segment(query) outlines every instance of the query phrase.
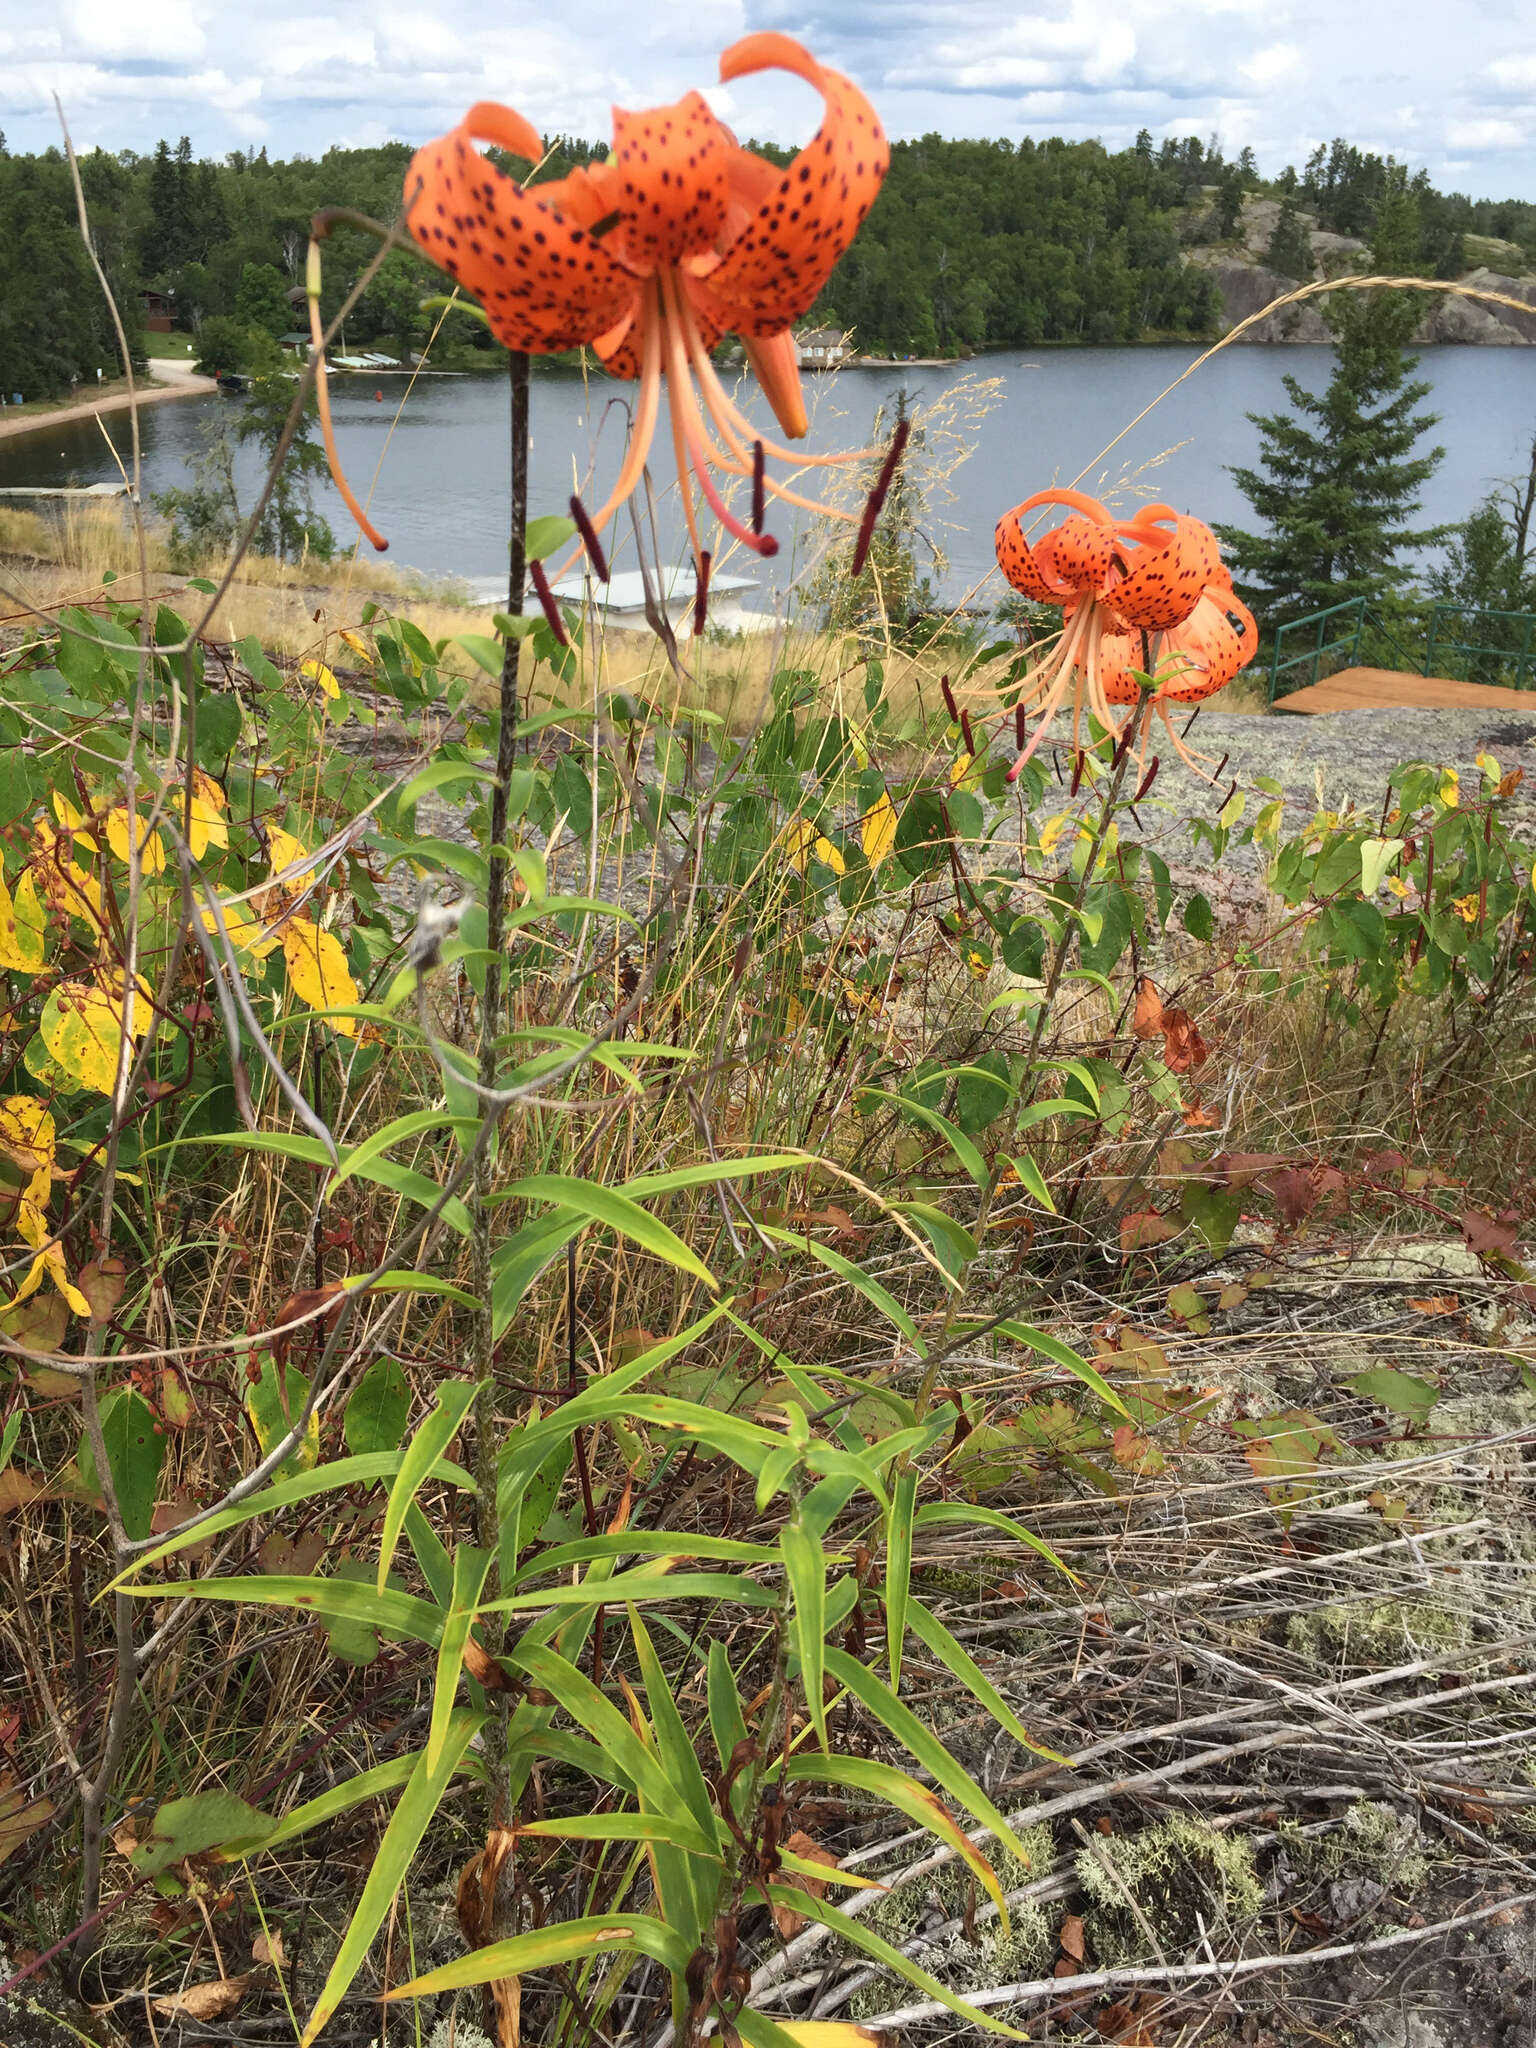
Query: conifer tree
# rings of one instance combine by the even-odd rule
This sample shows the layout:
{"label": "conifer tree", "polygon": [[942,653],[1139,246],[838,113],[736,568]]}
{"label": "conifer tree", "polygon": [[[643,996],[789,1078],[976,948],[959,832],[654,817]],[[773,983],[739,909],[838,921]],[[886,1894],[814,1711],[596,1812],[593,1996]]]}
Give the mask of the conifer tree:
{"label": "conifer tree", "polygon": [[[1403,588],[1416,573],[1406,557],[1440,542],[1448,529],[1412,527],[1422,487],[1445,454],[1440,446],[1421,451],[1421,439],[1439,416],[1417,410],[1432,387],[1411,377],[1418,360],[1403,350],[1428,305],[1421,295],[1405,292],[1337,295],[1326,315],[1337,339],[1334,373],[1322,396],[1307,391],[1289,374],[1283,380],[1293,411],[1249,417],[1261,434],[1260,469],[1234,467],[1230,472],[1266,527],[1261,533],[1224,525],[1218,529],[1240,588],[1267,635],[1289,620],[1361,596],[1379,604]],[[1400,168],[1392,165],[1378,208],[1372,262],[1389,274],[1410,275],[1418,269],[1418,225],[1414,197]]]}

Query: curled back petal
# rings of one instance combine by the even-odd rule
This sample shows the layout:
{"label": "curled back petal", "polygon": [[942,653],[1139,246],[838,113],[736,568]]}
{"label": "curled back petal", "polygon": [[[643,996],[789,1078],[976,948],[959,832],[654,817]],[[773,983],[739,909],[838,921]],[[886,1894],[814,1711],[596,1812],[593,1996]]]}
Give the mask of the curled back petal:
{"label": "curled back petal", "polygon": [[613,109],[623,259],[636,274],[646,275],[712,249],[725,228],[728,197],[726,132],[699,93],[691,92],[675,104],[636,113]]}
{"label": "curled back petal", "polygon": [[[1161,679],[1158,700],[1192,704],[1203,700],[1225,688],[1252,658],[1257,646],[1257,630],[1251,614],[1239,600],[1224,593],[1217,597],[1202,595],[1189,619],[1165,637],[1156,668]],[[1242,627],[1241,636],[1232,614]]]}
{"label": "curled back petal", "polygon": [[490,164],[473,145],[481,136],[523,153],[531,142],[537,155],[537,136],[511,110],[480,102],[454,131],[419,150],[405,179],[410,231],[422,249],[481,302],[493,331],[508,348],[546,353],[578,346],[613,328],[633,298],[637,283],[599,240]]}
{"label": "curled back petal", "polygon": [[1110,600],[1117,615],[1127,624],[1153,631],[1167,631],[1182,624],[1193,612],[1208,579],[1209,564],[1205,543],[1211,536],[1202,523],[1169,513],[1174,530],[1148,529],[1160,533],[1160,541],[1149,538],[1130,555],[1126,574],[1117,582]]}
{"label": "curled back petal", "polygon": [[[1036,601],[1061,604],[1074,600],[1084,590],[1097,588],[1112,560],[1115,528],[1106,509],[1097,501],[1072,490],[1038,492],[1002,516],[995,530],[995,551],[1000,568],[1013,586]],[[1023,531],[1024,515],[1045,504],[1058,504],[1081,517],[1072,518],[1031,546]],[[1059,549],[1054,543],[1070,528],[1067,540]]]}
{"label": "curled back petal", "polygon": [[708,280],[709,289],[728,311],[726,324],[745,337],[768,338],[808,311],[873,204],[888,165],[890,148],[872,105],[843,75],[820,66],[800,44],[774,31],[746,36],[723,54],[719,71],[723,83],[770,67],[794,71],[824,95],[825,113],[821,128],[764,195]]}

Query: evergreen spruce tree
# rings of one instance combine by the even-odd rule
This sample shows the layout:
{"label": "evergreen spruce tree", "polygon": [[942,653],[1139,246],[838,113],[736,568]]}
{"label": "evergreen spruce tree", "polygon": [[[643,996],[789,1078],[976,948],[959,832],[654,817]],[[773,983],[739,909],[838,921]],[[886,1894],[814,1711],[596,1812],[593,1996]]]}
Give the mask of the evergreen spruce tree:
{"label": "evergreen spruce tree", "polygon": [[1266,267],[1282,276],[1299,284],[1311,281],[1315,267],[1309,233],[1290,196],[1283,199],[1265,254]]}
{"label": "evergreen spruce tree", "polygon": [[[1418,361],[1403,350],[1427,305],[1418,293],[1339,294],[1326,314],[1336,338],[1335,369],[1326,391],[1317,397],[1288,374],[1283,381],[1294,411],[1248,417],[1260,429],[1260,469],[1232,468],[1231,473],[1266,527],[1262,532],[1218,526],[1236,581],[1267,636],[1289,620],[1361,596],[1379,604],[1399,592],[1415,573],[1405,556],[1441,542],[1448,528],[1414,529],[1422,487],[1445,454],[1441,447],[1415,452],[1438,416],[1417,409],[1432,387],[1410,376]],[[1418,269],[1418,222],[1413,196],[1399,167],[1393,166],[1379,201],[1372,255],[1376,268],[1402,276]]]}

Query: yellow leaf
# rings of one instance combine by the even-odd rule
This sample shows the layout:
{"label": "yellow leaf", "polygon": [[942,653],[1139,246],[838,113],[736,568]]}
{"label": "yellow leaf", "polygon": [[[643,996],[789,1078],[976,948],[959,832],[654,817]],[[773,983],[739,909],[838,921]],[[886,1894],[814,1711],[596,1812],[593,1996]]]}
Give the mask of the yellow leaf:
{"label": "yellow leaf", "polygon": [[814,824],[803,818],[796,818],[786,829],[784,837],[787,857],[791,865],[803,876],[807,873],[811,847],[816,835]]}
{"label": "yellow leaf", "polygon": [[894,845],[899,816],[887,790],[865,815],[861,823],[861,843],[867,863],[872,870],[878,868],[889,855]]}
{"label": "yellow leaf", "polygon": [[[158,830],[151,831],[141,819],[138,831],[141,872],[147,875],[156,875],[164,871],[166,864],[165,852]],[[130,832],[127,806],[114,806],[107,815],[106,832],[108,843],[114,855],[126,864],[130,857]]]}
{"label": "yellow leaf", "polygon": [[1440,802],[1448,809],[1456,808],[1459,803],[1459,777],[1456,771],[1447,769],[1441,773],[1438,791]]}
{"label": "yellow leaf", "polygon": [[349,630],[343,630],[340,635],[341,639],[365,666],[372,667],[375,661],[373,650],[365,639],[357,633]]}
{"label": "yellow leaf", "polygon": [[226,850],[229,843],[225,814],[227,806],[223,790],[215,779],[201,770],[194,768],[192,772],[192,788],[189,819],[189,846],[193,858],[201,860],[209,845]]}
{"label": "yellow leaf", "polygon": [[301,662],[299,672],[301,676],[318,684],[324,696],[332,700],[340,695],[340,688],[337,678],[327,665],[315,658],[310,658]]}
{"label": "yellow leaf", "polygon": [[43,891],[53,908],[103,928],[104,923],[101,889],[95,879],[71,857],[69,835],[56,832],[46,819],[39,819],[34,831],[33,840]]}
{"label": "yellow leaf", "polygon": [[61,827],[91,851],[98,851],[97,842],[88,829],[85,815],[57,790],[52,793],[52,805]]}
{"label": "yellow leaf", "polygon": [[870,758],[867,732],[855,722],[849,721],[848,731],[850,745],[857,765],[861,771],[869,766]]}
{"label": "yellow leaf", "polygon": [[815,839],[813,850],[816,858],[830,868],[839,876],[846,874],[846,863],[840,849],[825,836],[818,835]]}
{"label": "yellow leaf", "polygon": [[[335,936],[306,918],[293,918],[285,928],[282,940],[290,985],[299,999],[317,1010],[358,1002],[360,994],[347,966],[344,950]],[[326,1020],[342,1035],[356,1036],[357,1020],[346,1016]]]}
{"label": "yellow leaf", "polygon": [[22,1192],[23,1200],[40,1205],[47,1202],[56,1152],[54,1119],[42,1102],[33,1097],[12,1096],[0,1101],[0,1147],[31,1177]]}
{"label": "yellow leaf", "polygon": [[[281,942],[281,938],[268,935],[267,928],[258,917],[247,917],[241,910],[221,904],[225,930],[236,951],[248,951],[255,960],[265,959]],[[212,911],[204,909],[201,914],[204,927],[210,932],[218,933],[218,922]]]}
{"label": "yellow leaf", "polygon": [[1475,756],[1476,765],[1495,785],[1500,781],[1502,772],[1498,760],[1484,750]]}
{"label": "yellow leaf", "polygon": [[19,879],[14,900],[0,875],[0,967],[26,972],[37,972],[44,965],[44,914],[37,896],[35,878],[29,867]]}
{"label": "yellow leaf", "polygon": [[[39,1023],[40,1036],[53,1060],[77,1084],[110,1096],[115,1085],[124,1017],[120,977],[113,976],[101,987],[78,981],[61,983],[47,998]],[[141,996],[135,1001],[132,1037],[141,1038],[149,1020],[148,992],[140,982]]]}
{"label": "yellow leaf", "polygon": [[62,1245],[50,1232],[40,1206],[24,1199],[19,1206],[14,1228],[21,1237],[37,1254],[9,1306],[21,1304],[35,1293],[46,1273],[73,1312],[89,1320],[91,1311],[89,1301],[69,1280]]}
{"label": "yellow leaf", "polygon": [[1064,812],[1050,819],[1041,827],[1039,837],[1039,847],[1042,855],[1048,856],[1055,850],[1070,819],[1070,814]]}
{"label": "yellow leaf", "polygon": [[789,2021],[776,2019],[775,2023],[780,2031],[790,2036],[799,2048],[877,2048],[883,2037],[880,2032],[849,2022],[817,2021]]}
{"label": "yellow leaf", "polygon": [[280,874],[289,866],[306,858],[308,850],[298,838],[279,827],[269,826],[267,832],[270,862],[274,874]]}

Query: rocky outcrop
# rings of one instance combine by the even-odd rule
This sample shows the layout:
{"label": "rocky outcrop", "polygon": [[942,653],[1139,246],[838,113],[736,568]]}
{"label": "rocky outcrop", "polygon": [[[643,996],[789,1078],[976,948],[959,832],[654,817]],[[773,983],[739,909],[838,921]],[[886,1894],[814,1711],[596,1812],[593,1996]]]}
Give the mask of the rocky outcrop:
{"label": "rocky outcrop", "polygon": [[[1438,343],[1536,347],[1536,275],[1491,266],[1525,262],[1518,245],[1468,236],[1468,253],[1482,260],[1457,282],[1466,288],[1520,300],[1529,312],[1465,296],[1449,285],[1441,297],[1426,300],[1426,313],[1412,339],[1417,346]],[[1245,203],[1239,240],[1222,246],[1196,246],[1186,251],[1187,260],[1210,273],[1222,297],[1222,332],[1230,331],[1293,291],[1297,282],[1266,266],[1265,259],[1282,208],[1279,201],[1259,197]],[[1258,320],[1242,334],[1241,341],[1326,343],[1333,339],[1316,301],[1303,303]],[[1316,276],[1366,271],[1369,267],[1369,249],[1363,241],[1310,227],[1308,235]],[[1305,227],[1312,217],[1303,212],[1298,218]]]}

